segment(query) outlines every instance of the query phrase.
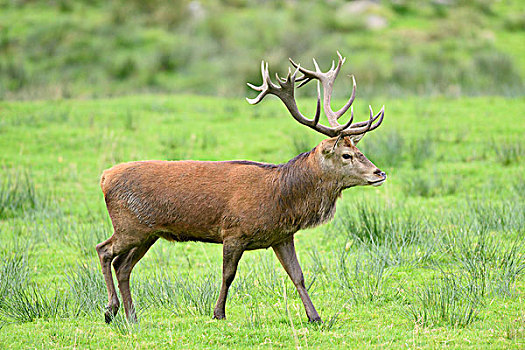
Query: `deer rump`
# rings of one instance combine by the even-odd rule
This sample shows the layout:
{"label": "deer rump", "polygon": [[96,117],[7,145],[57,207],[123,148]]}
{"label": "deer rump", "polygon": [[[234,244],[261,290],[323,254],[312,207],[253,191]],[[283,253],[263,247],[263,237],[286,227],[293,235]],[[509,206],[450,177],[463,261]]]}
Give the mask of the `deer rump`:
{"label": "deer rump", "polygon": [[298,177],[297,163],[302,163],[310,153],[303,153],[286,164],[276,165],[245,161],[206,162],[202,161],[143,161],[120,164],[104,172],[101,180],[101,184],[109,214],[115,229],[121,232],[138,231],[147,232],[171,241],[198,241],[214,243],[222,243],[227,233],[234,229],[243,233],[243,239],[249,242],[247,249],[267,248],[278,243],[301,228],[314,226],[330,219],[335,211],[335,197],[330,205],[320,205],[326,209],[304,212],[297,216],[294,207],[294,196],[304,198],[306,188],[311,188],[312,182],[306,171]]}

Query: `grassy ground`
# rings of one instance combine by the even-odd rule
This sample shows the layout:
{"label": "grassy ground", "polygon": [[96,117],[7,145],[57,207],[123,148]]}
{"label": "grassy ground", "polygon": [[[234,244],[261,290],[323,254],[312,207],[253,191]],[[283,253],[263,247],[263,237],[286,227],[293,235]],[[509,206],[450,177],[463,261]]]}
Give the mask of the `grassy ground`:
{"label": "grassy ground", "polygon": [[[212,160],[247,159],[279,163],[313,147],[321,138],[293,121],[277,101],[268,101],[255,108],[240,100],[183,96],[142,96],[117,99],[19,102],[0,102],[0,330],[0,348],[117,348],[226,347],[291,347],[482,348],[522,348],[525,344],[524,274],[525,270],[524,119],[525,100],[505,98],[423,98],[366,101],[375,106],[386,105],[387,116],[381,128],[365,137],[359,146],[390,178],[380,188],[355,188],[345,191],[333,223],[298,233],[296,245],[313,301],[325,322],[321,325],[308,324],[299,298],[271,250],[250,252],[243,257],[228,301],[226,322],[210,319],[220,283],[221,245],[158,242],[134,270],[131,283],[141,322],[130,326],[119,316],[111,326],[103,322],[102,310],[107,298],[94,246],[112,233],[98,184],[101,171],[119,162],[141,159],[191,159]],[[367,116],[366,105],[357,99],[356,116]]]}

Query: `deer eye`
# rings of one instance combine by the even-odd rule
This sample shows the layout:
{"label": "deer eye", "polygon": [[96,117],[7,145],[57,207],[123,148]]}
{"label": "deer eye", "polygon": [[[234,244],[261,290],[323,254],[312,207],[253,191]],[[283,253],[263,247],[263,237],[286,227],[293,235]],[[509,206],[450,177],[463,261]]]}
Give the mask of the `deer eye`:
{"label": "deer eye", "polygon": [[343,159],[352,159],[352,155],[348,154],[344,154],[342,155]]}

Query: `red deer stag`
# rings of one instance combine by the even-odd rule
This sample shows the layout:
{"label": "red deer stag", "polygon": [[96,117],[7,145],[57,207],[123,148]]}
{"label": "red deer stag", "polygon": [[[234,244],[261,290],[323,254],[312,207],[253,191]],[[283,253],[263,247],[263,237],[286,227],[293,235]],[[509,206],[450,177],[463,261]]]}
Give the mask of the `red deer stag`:
{"label": "red deer stag", "polygon": [[[159,238],[175,241],[199,241],[223,244],[222,284],[213,317],[217,319],[225,319],[225,305],[229,287],[234,279],[239,261],[244,251],[271,247],[296,287],[303,303],[309,321],[322,321],[306,290],[302,271],[297,259],[294,244],[294,234],[299,230],[324,223],[334,216],[336,202],[343,190],[354,186],[367,185],[380,186],[387,177],[354,146],[366,133],[377,128],[384,118],[384,106],[375,117],[371,109],[368,121],[353,123],[353,109],[349,121],[339,125],[338,120],[351,106],[355,97],[355,78],[350,99],[340,110],[334,112],[331,107],[332,87],[344,61],[339,53],[338,65],[323,73],[314,59],[315,70],[307,70],[290,60],[295,69],[294,74],[289,70],[286,78],[277,77],[279,85],[273,83],[269,77],[268,66],[263,60],[261,68],[263,81],[261,86],[247,85],[261,93],[253,99],[247,99],[250,104],[257,104],[268,94],[277,95],[297,121],[329,137],[310,151],[299,155],[286,163],[277,165],[245,161],[136,161],[117,165],[102,173],[101,186],[114,231],[110,238],[96,246],[107,288],[109,300],[105,313],[105,320],[109,323],[116,314],[120,305],[112,278],[111,264],[115,271],[127,318],[135,322],[136,317],[129,286],[130,274],[135,265]],[[314,118],[308,119],[299,111],[294,98],[295,85],[302,86],[313,79],[317,80],[317,109]],[[323,108],[330,126],[320,125],[321,97],[319,82],[323,88]],[[296,78],[298,72],[303,74]]]}

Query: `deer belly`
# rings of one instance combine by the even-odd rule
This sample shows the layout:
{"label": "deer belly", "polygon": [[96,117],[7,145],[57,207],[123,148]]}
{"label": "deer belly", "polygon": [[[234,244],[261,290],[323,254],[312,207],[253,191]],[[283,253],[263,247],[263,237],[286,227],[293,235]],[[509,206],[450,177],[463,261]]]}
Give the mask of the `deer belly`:
{"label": "deer belly", "polygon": [[161,231],[156,234],[160,237],[170,241],[182,242],[193,241],[212,243],[222,243],[222,239],[215,234],[211,233],[207,234],[205,233],[201,233],[197,234],[188,232],[166,231]]}

